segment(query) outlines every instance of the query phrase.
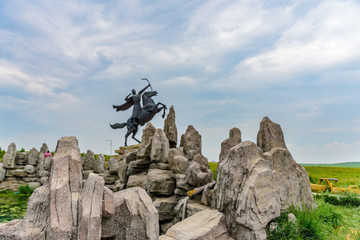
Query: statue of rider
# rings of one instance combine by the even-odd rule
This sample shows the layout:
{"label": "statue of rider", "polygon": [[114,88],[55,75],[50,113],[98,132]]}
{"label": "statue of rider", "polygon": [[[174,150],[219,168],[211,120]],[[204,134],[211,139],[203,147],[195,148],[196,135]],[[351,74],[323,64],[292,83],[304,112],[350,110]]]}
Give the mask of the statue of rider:
{"label": "statue of rider", "polygon": [[150,85],[149,83],[148,85],[137,93],[136,92],[133,88],[132,92],[125,98],[126,103],[125,103],[122,105],[117,106],[113,105],[113,108],[115,108],[118,110],[116,111],[125,110],[133,106],[133,111],[131,117],[132,123],[133,125],[137,125],[139,124],[138,119],[141,109],[141,103],[140,105],[141,99],[141,97],[144,92]]}

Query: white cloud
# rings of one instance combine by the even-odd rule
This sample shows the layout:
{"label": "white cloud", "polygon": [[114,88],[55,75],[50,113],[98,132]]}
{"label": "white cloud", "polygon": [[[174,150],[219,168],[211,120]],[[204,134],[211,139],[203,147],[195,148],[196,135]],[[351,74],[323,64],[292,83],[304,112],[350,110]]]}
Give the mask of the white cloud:
{"label": "white cloud", "polygon": [[193,86],[197,84],[197,81],[194,79],[190,77],[184,76],[180,76],[182,77],[178,77],[162,81],[163,84],[174,86],[176,85],[187,86],[185,85]]}
{"label": "white cloud", "polygon": [[274,49],[266,52],[261,53],[245,60],[235,67],[232,76],[232,84],[239,81],[249,87],[262,87],[267,86],[272,83],[278,83],[295,79],[300,76],[305,74],[318,73],[325,70],[329,70],[333,67],[360,59],[360,50],[357,46],[360,41],[360,33],[354,30],[360,25],[360,18],[358,13],[360,10],[360,3],[353,1],[333,1],[324,1],[295,22],[287,31],[283,32],[282,36],[277,42]]}

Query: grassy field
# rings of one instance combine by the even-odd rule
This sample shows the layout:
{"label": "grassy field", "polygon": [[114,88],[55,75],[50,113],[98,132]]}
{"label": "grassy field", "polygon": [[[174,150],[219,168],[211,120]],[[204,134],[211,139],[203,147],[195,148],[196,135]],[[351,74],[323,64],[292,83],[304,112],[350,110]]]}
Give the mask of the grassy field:
{"label": "grassy field", "polygon": [[308,171],[309,175],[310,182],[314,183],[318,183],[320,177],[321,178],[336,178],[340,181],[335,185],[341,187],[346,187],[350,185],[356,185],[360,187],[360,168],[338,167],[333,167],[313,166],[304,166],[304,168]]}
{"label": "grassy field", "polygon": [[305,167],[306,166],[313,166],[320,167],[318,166],[327,167],[339,167],[356,168],[360,168],[360,162],[346,162],[342,163],[326,164],[299,164]]}

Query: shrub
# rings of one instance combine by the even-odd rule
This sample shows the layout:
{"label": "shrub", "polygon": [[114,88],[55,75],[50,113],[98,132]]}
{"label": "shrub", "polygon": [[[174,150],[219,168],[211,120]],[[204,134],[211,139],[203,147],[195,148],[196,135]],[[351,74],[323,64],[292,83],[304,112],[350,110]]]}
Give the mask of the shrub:
{"label": "shrub", "polygon": [[21,185],[18,190],[19,194],[30,195],[33,193],[34,189],[35,188],[30,187],[27,183],[27,185]]}
{"label": "shrub", "polygon": [[25,152],[25,149],[24,148],[20,148],[22,149],[18,152]]}
{"label": "shrub", "polygon": [[356,207],[360,206],[360,200],[357,195],[349,193],[346,193],[340,196],[336,196],[326,195],[328,194],[323,195],[323,198],[325,202],[335,205],[344,206],[349,206]]}

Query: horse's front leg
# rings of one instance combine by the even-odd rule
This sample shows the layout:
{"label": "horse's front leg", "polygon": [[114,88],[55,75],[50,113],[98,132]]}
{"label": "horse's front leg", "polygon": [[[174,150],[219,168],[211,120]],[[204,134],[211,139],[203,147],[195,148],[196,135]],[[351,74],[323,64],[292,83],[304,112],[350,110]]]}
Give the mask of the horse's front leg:
{"label": "horse's front leg", "polygon": [[135,137],[135,136],[138,130],[137,126],[133,132],[132,138],[138,142],[138,143],[142,143],[137,139]]}

